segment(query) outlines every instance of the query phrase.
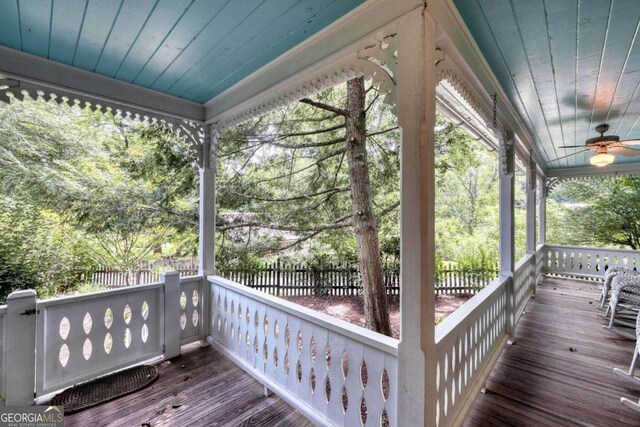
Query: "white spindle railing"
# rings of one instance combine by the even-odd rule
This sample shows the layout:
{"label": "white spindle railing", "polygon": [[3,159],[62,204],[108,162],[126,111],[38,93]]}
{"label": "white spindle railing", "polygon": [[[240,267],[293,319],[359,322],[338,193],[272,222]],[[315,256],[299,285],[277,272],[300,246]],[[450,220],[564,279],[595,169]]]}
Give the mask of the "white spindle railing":
{"label": "white spindle railing", "polygon": [[[7,328],[7,306],[0,307],[0,401],[6,399],[19,404],[32,404],[33,391],[39,396],[122,369],[131,365],[163,356],[171,358],[180,354],[180,346],[204,339],[208,331],[208,296],[203,278],[199,276],[179,278],[178,273],[167,273],[162,282],[46,300],[36,301],[34,291],[23,291],[11,295],[8,301],[13,327]],[[19,384],[13,382],[7,391],[6,358],[11,343],[19,343],[21,354],[36,354],[35,368],[24,369],[25,375],[19,375]],[[20,335],[29,335],[35,339],[26,340]],[[15,362],[11,369],[16,369]]]}
{"label": "white spindle railing", "polygon": [[306,308],[268,295],[213,275],[209,278],[212,294],[211,342],[216,347],[318,425],[363,426],[397,425],[397,340],[378,334]]}
{"label": "white spindle railing", "polygon": [[204,291],[205,287],[201,276],[192,276],[180,278],[180,295],[179,304],[181,312],[179,323],[181,331],[180,340],[181,345],[187,344],[204,339],[205,337],[203,326],[207,318],[204,307],[205,298]]}
{"label": "white spindle railing", "polygon": [[527,254],[516,265],[513,277],[515,300],[515,317],[517,322],[534,290],[536,284],[535,259],[535,255],[531,254]]}
{"label": "white spindle railing", "polygon": [[568,246],[545,245],[544,250],[544,266],[545,272],[553,274],[559,274],[580,277],[600,278],[604,276],[605,270],[612,267],[625,267],[631,269],[639,268],[640,252],[631,250]]}
{"label": "white spindle railing", "polygon": [[[535,259],[535,285],[539,283],[541,278],[544,273],[544,268],[545,254],[544,250],[545,246],[541,244],[537,247]],[[535,292],[535,286],[534,287],[534,294]]]}
{"label": "white spindle railing", "polygon": [[4,354],[5,328],[5,322],[4,322],[6,311],[6,305],[2,305],[4,306],[0,306],[0,404],[4,404],[5,390],[5,373]]}
{"label": "white spindle railing", "polygon": [[163,354],[164,300],[162,283],[153,284],[54,299],[38,302],[37,332],[37,365],[36,392],[38,396],[84,381]]}
{"label": "white spindle railing", "polygon": [[457,425],[465,414],[484,382],[507,339],[507,288],[510,278],[495,280],[471,299],[459,308],[436,327],[435,334],[437,360],[436,383],[437,394],[436,409],[436,422],[438,426]]}

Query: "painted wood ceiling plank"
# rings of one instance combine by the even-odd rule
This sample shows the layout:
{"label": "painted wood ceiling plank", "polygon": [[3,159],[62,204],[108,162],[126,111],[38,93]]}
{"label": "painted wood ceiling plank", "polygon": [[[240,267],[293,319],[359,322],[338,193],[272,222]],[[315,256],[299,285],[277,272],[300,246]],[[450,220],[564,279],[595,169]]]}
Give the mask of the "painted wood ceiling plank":
{"label": "painted wood ceiling plank", "polygon": [[[198,73],[206,72],[205,67],[209,59],[217,60],[219,55],[224,55],[234,44],[244,40],[245,35],[236,33],[237,28],[247,21],[252,22],[257,16],[259,20],[261,14],[257,13],[264,0],[244,0],[240,2],[232,1],[226,5],[215,20],[210,25],[208,31],[200,35],[198,43],[191,43],[196,52],[195,61],[189,64],[176,61],[176,65],[184,66],[175,80],[166,86],[169,82],[163,79],[163,91],[179,96],[191,86],[192,82],[196,80]],[[279,12],[279,8],[272,7],[272,11]],[[158,81],[152,87],[158,87]],[[162,77],[169,77],[167,73]]]}
{"label": "painted wood ceiling plank", "polygon": [[125,0],[108,39],[105,44],[95,69],[97,73],[110,77],[114,76],[135,42],[157,4],[159,0]]}
{"label": "painted wood ceiling plank", "polygon": [[[22,49],[25,52],[47,58],[49,51],[49,40],[51,20],[52,0],[45,0],[34,2],[29,2],[22,0],[19,4],[21,29]],[[23,7],[24,3],[28,3],[28,7]]]}
{"label": "painted wood ceiling plank", "polygon": [[0,10],[3,10],[0,14],[0,44],[15,49],[22,50],[22,45],[20,29],[20,21],[18,0],[0,0]]}
{"label": "painted wood ceiling plank", "polygon": [[[188,79],[189,85],[180,85],[181,91],[180,96],[190,99],[203,98],[205,91],[218,82],[216,74],[221,69],[229,68],[228,62],[229,58],[235,56],[249,45],[253,48],[261,51],[268,50],[271,38],[280,37],[288,30],[280,25],[279,18],[286,15],[293,19],[302,20],[307,18],[301,9],[306,8],[304,1],[300,0],[286,0],[279,4],[278,10],[272,7],[266,2],[261,4],[242,24],[237,26],[228,36],[225,46],[217,46],[212,50],[194,67],[184,76]],[[321,0],[316,7],[320,7],[320,3],[325,4],[328,0]],[[233,71],[227,69],[227,73]]]}
{"label": "painted wood ceiling plank", "polygon": [[[558,123],[554,124],[561,133],[560,139],[554,141],[556,146],[569,145],[576,145],[576,120],[575,97],[577,54],[577,1],[563,2],[546,1],[544,5],[546,10],[546,17],[547,39],[552,60],[553,71],[555,79],[556,101],[558,105]],[[557,148],[556,151],[560,157],[576,152],[578,149],[563,149]],[[574,159],[568,158],[566,164],[574,163]],[[556,168],[559,163],[553,163]]]}
{"label": "painted wood ceiling plank", "polygon": [[132,82],[163,42],[165,38],[179,21],[193,2],[192,0],[161,0],[151,14],[142,30],[128,53],[122,62],[114,77],[122,81]]}
{"label": "painted wood ceiling plank", "polygon": [[[615,119],[615,126],[611,126],[611,132],[618,135],[623,139],[633,139],[640,138],[640,132],[634,132],[634,125],[640,116],[640,71],[632,71],[624,74],[620,82],[619,87],[614,100],[614,106],[620,113],[619,119]],[[640,50],[640,46],[634,48],[634,50]]]}
{"label": "painted wood ceiling plank", "polygon": [[79,68],[90,71],[94,71],[98,60],[112,29],[121,8],[122,1],[102,1],[96,2],[89,2],[85,15],[83,26],[73,60],[73,65]]}
{"label": "painted wood ceiling plank", "polygon": [[[544,2],[534,2],[518,0],[512,2],[514,12],[517,22],[529,70],[535,89],[535,95],[538,99],[539,111],[533,105],[529,108],[532,114],[540,114],[544,125],[537,134],[546,141],[540,141],[554,147],[554,155],[561,158],[565,153],[554,146],[554,140],[559,145],[565,145],[562,117],[560,113],[560,103],[557,89],[556,74],[549,40],[551,36],[549,32],[547,11]],[[557,162],[568,166],[571,161],[570,157]],[[563,58],[567,52],[557,52]]]}
{"label": "painted wood ceiling plank", "polygon": [[604,63],[596,91],[593,115],[591,122],[592,127],[600,123],[609,122],[612,129],[616,127],[621,117],[621,105],[615,105],[616,97],[621,79],[627,70],[638,69],[640,65],[640,58],[638,49],[635,50],[635,56],[632,55],[638,28],[640,12],[640,2],[635,2],[635,6],[626,2],[617,1],[613,3],[611,22],[616,24],[610,26],[603,58]]}
{"label": "painted wood ceiling plank", "polygon": [[[222,79],[213,78],[211,81],[216,83],[208,91],[201,94],[197,102],[205,102],[237,83],[257,69],[322,29],[357,6],[360,2],[359,0],[350,2],[340,0],[322,9],[314,9],[314,14],[289,31],[286,36],[276,40],[275,43],[260,51],[258,55],[245,61],[239,54],[233,58],[233,62],[228,62],[226,68],[233,71]],[[291,20],[284,15],[274,22],[274,27],[286,27]],[[321,3],[313,0],[313,5],[317,6]],[[250,45],[245,46],[248,51]]]}
{"label": "painted wood ceiling plank", "polygon": [[72,63],[85,14],[88,4],[88,0],[56,0],[53,5],[50,42],[49,59],[69,65]]}
{"label": "painted wood ceiling plank", "polygon": [[[335,0],[322,0],[313,2],[296,0],[286,2],[282,10],[271,12],[263,17],[267,19],[260,19],[261,12],[269,5],[263,4],[254,18],[246,21],[234,30],[236,34],[247,34],[241,39],[232,34],[231,38],[237,40],[232,48],[220,53],[216,53],[201,64],[202,73],[192,80],[192,85],[180,95],[189,98],[210,98],[211,88],[216,86],[221,80],[247,63],[261,53],[266,53],[272,58],[278,57],[278,53],[272,50],[272,46],[279,40],[285,39],[300,23],[310,21],[314,14],[332,4]],[[208,90],[199,92],[198,88],[202,86]]]}
{"label": "painted wood ceiling plank", "polygon": [[150,60],[140,72],[134,83],[148,88],[174,60],[185,50],[216,17],[224,6],[228,3],[228,0],[197,0],[189,9],[177,24]]}
{"label": "painted wood ceiling plank", "polygon": [[[493,2],[493,9],[485,9],[485,2],[479,3],[483,14],[494,36],[494,48],[499,50],[508,71],[509,79],[514,86],[513,92],[521,101],[520,115],[528,117],[528,129],[542,148],[543,154],[547,160],[557,158],[555,149],[551,143],[546,125],[539,101],[534,79],[532,74],[519,28],[510,2],[505,0],[499,5]],[[494,27],[500,30],[494,32]]]}
{"label": "painted wood ceiling plank", "polygon": [[[594,106],[595,93],[602,64],[602,55],[608,30],[610,1],[594,0],[579,0],[578,50],[578,63],[576,93],[576,104],[577,114],[576,133],[577,143],[597,135],[591,125],[591,119]],[[586,153],[574,156],[575,166],[587,163],[592,154]]]}
{"label": "painted wood ceiling plank", "polygon": [[264,0],[245,0],[239,1],[235,0],[227,3],[217,16],[181,54],[152,84],[150,88],[166,93],[172,87],[177,84],[182,77],[192,68],[196,66],[201,59],[210,51],[222,42],[227,34],[235,28],[237,20],[237,16],[245,15],[253,12]]}

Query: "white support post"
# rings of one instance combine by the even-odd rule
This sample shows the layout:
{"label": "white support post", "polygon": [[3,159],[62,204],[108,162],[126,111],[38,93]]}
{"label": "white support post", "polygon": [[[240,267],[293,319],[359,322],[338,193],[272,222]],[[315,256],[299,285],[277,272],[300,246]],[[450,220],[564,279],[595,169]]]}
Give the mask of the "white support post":
{"label": "white support post", "polygon": [[515,167],[513,137],[511,131],[504,131],[499,133],[500,151],[499,196],[499,213],[500,235],[499,248],[500,278],[511,278],[507,283],[507,332],[510,344],[515,343],[515,298],[513,274],[514,270],[515,246],[514,235],[515,228],[514,207],[515,193],[514,189]]}
{"label": "white support post", "polygon": [[6,333],[6,340],[3,345],[6,357],[6,369],[5,374],[6,387],[5,405],[32,405],[34,401],[35,381],[35,354],[36,332],[36,292],[32,290],[23,290],[11,293],[7,299],[7,309],[5,321]]}
{"label": "white support post", "polygon": [[435,229],[435,171],[434,163],[435,93],[436,82],[435,61],[435,23],[428,9],[424,8],[409,13],[398,34],[398,86],[397,107],[399,124],[402,130],[401,161],[401,332],[398,356],[398,425],[435,426],[436,412],[436,358],[434,333],[435,301]]}
{"label": "white support post", "polygon": [[178,271],[168,271],[160,274],[161,280],[164,284],[164,359],[170,359],[181,355],[180,335],[181,334],[180,321],[181,310],[180,303],[180,277]]}
{"label": "white support post", "polygon": [[546,202],[547,198],[546,179],[545,177],[541,177],[540,184],[540,191],[539,214],[539,243],[543,245],[546,244]]}
{"label": "white support post", "polygon": [[218,132],[212,131],[209,125],[207,125],[202,145],[202,150],[199,168],[200,176],[199,232],[199,275],[206,276],[215,273],[215,227],[216,207],[215,188],[216,174],[217,154]]}
{"label": "white support post", "polygon": [[530,160],[527,172],[526,218],[526,250],[527,254],[535,254],[536,250],[536,199],[537,177],[537,165],[531,160]]}
{"label": "white support post", "polygon": [[219,135],[217,130],[206,124],[199,167],[200,177],[199,231],[199,274],[202,278],[203,300],[202,338],[201,346],[208,346],[206,338],[210,332],[211,291],[207,281],[207,276],[215,273],[215,251],[216,189],[217,151]]}

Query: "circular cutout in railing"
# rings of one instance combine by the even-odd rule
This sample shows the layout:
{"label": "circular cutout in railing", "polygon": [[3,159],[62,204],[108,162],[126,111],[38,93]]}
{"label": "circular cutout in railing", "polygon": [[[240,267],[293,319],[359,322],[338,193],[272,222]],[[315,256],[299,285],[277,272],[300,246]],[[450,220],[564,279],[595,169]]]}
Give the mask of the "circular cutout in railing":
{"label": "circular cutout in railing", "polygon": [[[180,307],[184,310],[186,306],[187,299],[186,295],[184,291],[182,291],[180,295],[179,303]],[[226,312],[226,307],[225,310]]]}
{"label": "circular cutout in railing", "polygon": [[106,328],[108,329],[112,326],[113,320],[113,313],[111,309],[109,308],[107,308],[105,312],[104,319],[104,323]]}
{"label": "circular cutout in railing", "polygon": [[69,360],[70,355],[70,351],[68,346],[66,345],[68,344],[63,344],[60,349],[59,354],[59,361],[62,366],[62,367],[66,367],[67,364]]}
{"label": "circular cutout in railing", "polygon": [[70,323],[67,317],[63,317],[60,322],[59,329],[59,333],[62,339],[62,340],[66,340],[70,332]]}
{"label": "circular cutout in railing", "polygon": [[92,318],[90,314],[90,313],[87,312],[84,317],[83,322],[83,329],[86,335],[87,333],[87,336],[90,332],[92,328]]}
{"label": "circular cutout in railing", "polygon": [[106,353],[108,354],[111,352],[113,344],[113,339],[111,334],[109,333],[108,332],[105,336],[104,342],[103,346]]}
{"label": "circular cutout in railing", "polygon": [[129,324],[131,320],[132,314],[132,312],[130,306],[127,304],[124,309],[123,312],[123,317],[125,324]]}
{"label": "circular cutout in railing", "polygon": [[144,344],[145,343],[148,341],[149,332],[148,328],[146,324],[143,324],[141,331],[141,338]]}
{"label": "circular cutout in railing", "polygon": [[[198,304],[199,299],[199,295],[197,290],[193,290],[192,297],[192,303],[195,308]],[[232,311],[233,309],[233,302],[232,304]]]}
{"label": "circular cutout in railing", "polygon": [[141,313],[143,320],[147,320],[149,313],[149,306],[146,300],[142,304],[141,309]]}
{"label": "circular cutout in railing", "polygon": [[127,350],[130,346],[132,341],[132,337],[131,332],[129,328],[126,328],[124,332],[123,339],[124,345]]}
{"label": "circular cutout in railing", "polygon": [[88,338],[84,341],[83,348],[83,356],[85,360],[89,360],[92,354],[92,344],[89,338]]}
{"label": "circular cutout in railing", "polygon": [[198,325],[199,317],[198,311],[195,309],[194,308],[192,315],[192,323],[195,328]]}

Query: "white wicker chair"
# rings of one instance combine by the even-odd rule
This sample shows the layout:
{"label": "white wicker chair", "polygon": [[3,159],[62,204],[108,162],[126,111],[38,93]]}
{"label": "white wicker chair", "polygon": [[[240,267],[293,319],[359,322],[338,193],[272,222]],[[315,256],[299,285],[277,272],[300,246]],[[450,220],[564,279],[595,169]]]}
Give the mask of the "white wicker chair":
{"label": "white wicker chair", "polygon": [[610,315],[608,329],[618,334],[633,339],[637,338],[635,335],[626,333],[613,328],[614,323],[625,326],[634,327],[635,325],[631,323],[625,322],[616,318],[616,316],[621,317],[625,314],[624,310],[619,309],[624,308],[628,312],[633,310],[634,314],[640,307],[640,275],[636,274],[619,274],[612,278],[612,288],[609,306],[605,315]]}
{"label": "white wicker chair", "polygon": [[[628,373],[622,370],[614,367],[614,373],[617,375],[636,383],[636,384],[640,384],[640,377],[635,376],[635,371],[639,355],[640,357],[640,312],[637,317],[636,324],[636,344],[631,364]],[[640,399],[637,403],[623,397],[621,399],[621,403],[639,412],[640,412]]]}
{"label": "white wicker chair", "polygon": [[[623,267],[612,267],[607,269],[604,275],[604,282],[602,290],[600,297],[600,308],[603,309],[607,301],[609,292],[611,288],[611,285],[613,278],[620,274],[629,273],[627,268]],[[636,272],[631,272],[631,274],[638,273]]]}

